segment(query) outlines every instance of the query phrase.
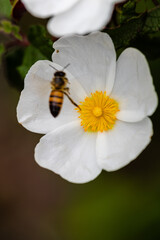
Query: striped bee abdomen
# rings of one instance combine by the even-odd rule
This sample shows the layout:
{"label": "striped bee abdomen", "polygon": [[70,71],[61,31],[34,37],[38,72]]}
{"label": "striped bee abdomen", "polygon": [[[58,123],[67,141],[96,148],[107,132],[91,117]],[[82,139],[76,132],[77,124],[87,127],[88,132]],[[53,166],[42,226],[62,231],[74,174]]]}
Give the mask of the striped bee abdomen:
{"label": "striped bee abdomen", "polygon": [[63,102],[63,92],[56,90],[52,90],[49,98],[49,105],[51,114],[55,117],[57,117],[60,112]]}

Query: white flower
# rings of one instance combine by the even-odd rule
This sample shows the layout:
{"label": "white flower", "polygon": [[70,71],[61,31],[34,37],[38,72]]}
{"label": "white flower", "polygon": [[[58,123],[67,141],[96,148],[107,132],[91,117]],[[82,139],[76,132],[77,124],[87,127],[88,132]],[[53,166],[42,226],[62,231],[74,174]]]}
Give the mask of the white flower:
{"label": "white flower", "polygon": [[121,2],[125,0],[22,0],[23,3],[28,11],[33,15],[40,18],[44,18],[53,17],[49,21],[47,27],[49,32],[53,35],[59,37],[68,34],[83,34],[91,32],[97,30],[102,29],[109,21],[111,17],[115,3]]}
{"label": "white flower", "polygon": [[[29,71],[25,79],[25,86],[20,98],[17,109],[18,121],[27,129],[34,132],[46,134],[41,139],[35,150],[35,158],[38,164],[43,167],[53,171],[69,181],[79,183],[87,182],[97,177],[103,168],[107,171],[113,171],[121,168],[129,163],[139,155],[150,142],[152,134],[152,123],[148,117],[154,112],[157,105],[157,99],[148,65],[144,55],[139,51],[133,48],[127,48],[120,56],[117,62],[115,50],[111,39],[106,33],[96,32],[86,36],[79,36],[63,37],[53,44],[55,49],[52,58],[52,62],[46,60],[36,62]],[[51,65],[60,70],[70,62],[69,68],[65,69],[66,75],[69,80],[70,95],[75,102],[80,105],[81,111],[76,108],[65,95],[63,106],[59,116],[54,119],[49,110],[49,97],[51,90],[50,83],[55,70],[48,65]]]}

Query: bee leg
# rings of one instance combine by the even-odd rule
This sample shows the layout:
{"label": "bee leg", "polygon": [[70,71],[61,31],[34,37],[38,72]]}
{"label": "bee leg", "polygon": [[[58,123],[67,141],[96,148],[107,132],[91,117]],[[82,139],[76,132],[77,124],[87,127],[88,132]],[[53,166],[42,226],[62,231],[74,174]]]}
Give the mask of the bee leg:
{"label": "bee leg", "polygon": [[71,102],[71,103],[77,107],[81,110],[80,108],[72,99],[64,90],[63,92],[68,98]]}
{"label": "bee leg", "polygon": [[69,89],[70,88],[66,87],[63,89],[69,93],[67,94],[70,94]]}
{"label": "bee leg", "polygon": [[64,78],[65,82],[69,84],[70,84],[69,80],[66,78]]}
{"label": "bee leg", "polygon": [[51,89],[54,90],[55,90],[55,88],[53,84],[52,83],[51,81]]}

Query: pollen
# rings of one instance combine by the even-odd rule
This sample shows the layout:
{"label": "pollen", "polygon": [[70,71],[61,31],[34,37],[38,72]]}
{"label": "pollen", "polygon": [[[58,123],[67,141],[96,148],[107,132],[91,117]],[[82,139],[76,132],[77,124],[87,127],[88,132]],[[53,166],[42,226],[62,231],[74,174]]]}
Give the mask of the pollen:
{"label": "pollen", "polygon": [[93,113],[96,117],[100,117],[102,114],[102,108],[98,107],[94,107],[93,109]]}
{"label": "pollen", "polygon": [[97,132],[99,131],[101,132],[106,131],[113,128],[115,124],[116,120],[116,115],[119,110],[119,105],[117,101],[113,99],[106,95],[106,91],[105,93],[97,91],[95,93],[91,93],[90,97],[86,97],[84,101],[80,103],[79,108],[76,108],[76,109],[80,115],[78,116],[81,120],[81,124],[83,127],[85,131]]}

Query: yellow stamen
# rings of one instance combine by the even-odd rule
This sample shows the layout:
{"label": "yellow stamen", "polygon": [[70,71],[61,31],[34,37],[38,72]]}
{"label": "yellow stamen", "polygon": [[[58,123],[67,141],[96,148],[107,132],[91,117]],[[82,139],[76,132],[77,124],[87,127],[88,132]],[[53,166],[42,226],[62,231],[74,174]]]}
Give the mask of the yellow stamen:
{"label": "yellow stamen", "polygon": [[93,111],[93,113],[96,117],[100,117],[102,114],[102,109],[99,107],[94,107],[92,113]]}
{"label": "yellow stamen", "polygon": [[119,110],[118,102],[115,100],[106,95],[106,92],[102,92],[96,91],[95,93],[91,93],[91,96],[85,98],[84,102],[81,102],[79,106],[80,108],[81,109],[77,108],[76,109],[80,114],[79,118],[81,119],[81,124],[83,127],[85,131],[90,131],[95,132],[99,131],[101,132],[106,131],[113,128],[114,125],[116,121],[116,114]]}

